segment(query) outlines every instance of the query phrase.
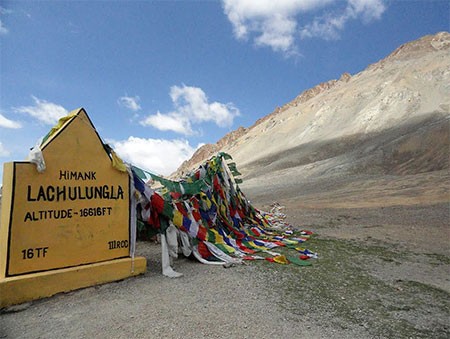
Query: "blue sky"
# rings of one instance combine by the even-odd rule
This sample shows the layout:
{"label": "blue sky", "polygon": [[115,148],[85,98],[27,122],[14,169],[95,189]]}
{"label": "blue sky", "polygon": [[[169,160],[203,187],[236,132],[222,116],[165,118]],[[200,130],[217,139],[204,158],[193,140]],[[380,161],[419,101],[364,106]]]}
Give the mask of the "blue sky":
{"label": "blue sky", "polygon": [[227,133],[241,126],[249,127],[257,120],[290,101],[303,91],[325,81],[339,78],[344,71],[354,74],[386,56],[402,44],[426,35],[449,30],[450,6],[448,1],[330,0],[225,0],[221,1],[0,1],[0,162],[25,160],[30,149],[57,122],[58,118],[79,107],[84,107],[104,141],[113,146],[122,158],[154,173],[170,174],[202,144],[216,142]]}

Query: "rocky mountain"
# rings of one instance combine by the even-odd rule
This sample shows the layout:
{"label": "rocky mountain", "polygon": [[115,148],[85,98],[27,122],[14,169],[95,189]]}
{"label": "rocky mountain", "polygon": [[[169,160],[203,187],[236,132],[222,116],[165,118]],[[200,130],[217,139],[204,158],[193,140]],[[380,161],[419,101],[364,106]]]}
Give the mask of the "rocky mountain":
{"label": "rocky mountain", "polygon": [[385,58],[353,76],[345,72],[340,79],[328,81],[305,91],[289,103],[279,107],[247,129],[242,128],[230,133],[213,145],[205,145],[197,151],[191,159],[183,164],[174,175],[180,176],[196,167],[207,158],[219,151],[224,151],[231,154],[243,176],[245,186],[256,193],[263,194],[261,187],[269,182],[279,188],[283,186],[295,187],[326,178],[367,175],[401,176],[440,171],[448,173],[449,163],[450,77],[450,33],[442,32],[402,45]]}

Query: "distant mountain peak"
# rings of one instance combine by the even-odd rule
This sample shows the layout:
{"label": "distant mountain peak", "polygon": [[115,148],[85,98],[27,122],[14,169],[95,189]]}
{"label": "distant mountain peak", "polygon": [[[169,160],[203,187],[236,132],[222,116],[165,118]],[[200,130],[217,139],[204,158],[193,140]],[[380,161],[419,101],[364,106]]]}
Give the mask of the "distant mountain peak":
{"label": "distant mountain peak", "polygon": [[389,62],[400,61],[404,61],[417,58],[424,54],[429,53],[434,51],[438,51],[445,50],[450,48],[450,32],[440,32],[434,35],[428,35],[416,40],[403,44],[395,50],[385,58],[374,64],[369,66],[368,69],[373,69],[382,68],[385,64]]}

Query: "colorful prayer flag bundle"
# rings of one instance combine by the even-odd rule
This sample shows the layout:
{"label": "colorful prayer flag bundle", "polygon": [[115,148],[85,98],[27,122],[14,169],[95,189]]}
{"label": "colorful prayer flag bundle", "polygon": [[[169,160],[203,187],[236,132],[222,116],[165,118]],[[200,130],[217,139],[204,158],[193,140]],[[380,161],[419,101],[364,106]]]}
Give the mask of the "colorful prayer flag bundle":
{"label": "colorful prayer flag bundle", "polygon": [[[289,261],[284,255],[269,251],[274,248],[284,246],[294,248],[311,236],[311,232],[300,233],[302,237],[296,238],[291,226],[284,222],[285,215],[280,212],[280,205],[274,213],[265,213],[253,207],[240,190],[236,176],[240,176],[235,163],[227,164],[226,160],[231,160],[231,156],[225,153],[220,153],[208,160],[196,170],[180,181],[173,181],[151,174],[151,180],[161,182],[162,188],[151,192],[150,196],[148,186],[143,183],[141,169],[132,167],[133,180],[136,190],[141,194],[137,207],[140,224],[138,235],[141,239],[155,231],[164,234],[169,227],[174,227],[179,237],[188,238],[192,251],[187,251],[194,255],[200,261],[206,263],[236,263],[245,260],[265,259],[286,265]],[[270,254],[268,258],[254,255],[256,252]]]}

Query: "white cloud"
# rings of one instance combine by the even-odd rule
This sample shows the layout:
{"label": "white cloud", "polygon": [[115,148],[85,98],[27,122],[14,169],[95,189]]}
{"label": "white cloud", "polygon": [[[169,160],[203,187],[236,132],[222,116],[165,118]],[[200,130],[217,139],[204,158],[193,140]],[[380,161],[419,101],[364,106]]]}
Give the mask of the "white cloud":
{"label": "white cloud", "polygon": [[190,158],[195,151],[195,148],[191,147],[188,141],[184,140],[179,140],[147,139],[130,136],[127,140],[118,141],[108,140],[108,142],[122,159],[138,167],[156,174],[167,175],[171,174],[180,166],[182,162]]}
{"label": "white cloud", "polygon": [[0,144],[0,157],[6,157],[10,155],[10,153],[3,145],[1,141]]}
{"label": "white cloud", "polygon": [[319,37],[326,40],[331,40],[339,38],[339,31],[342,30],[347,19],[345,15],[337,16],[326,15],[320,18],[315,18],[313,22],[303,27],[303,28],[300,32],[300,36],[302,39],[309,38]]}
{"label": "white cloud", "polygon": [[152,126],[162,131],[171,131],[182,134],[186,135],[190,135],[194,134],[194,133],[191,127],[190,121],[181,115],[175,112],[173,112],[166,114],[162,114],[158,111],[155,115],[150,115],[146,117],[142,122],[141,120],[141,125],[146,126]]}
{"label": "white cloud", "polygon": [[9,9],[5,8],[1,6],[0,7],[0,15],[9,14],[13,13],[13,11]]}
{"label": "white cloud", "polygon": [[294,34],[296,30],[297,25],[296,21],[292,18],[286,17],[280,14],[273,14],[270,20],[263,22],[261,27],[262,29],[262,34],[254,39],[257,46],[269,46],[275,51],[280,52],[284,52],[293,51],[294,47]]}
{"label": "white cloud", "polygon": [[11,120],[7,118],[3,115],[0,112],[0,127],[6,128],[17,129],[21,128],[22,126],[19,122]]}
{"label": "white cloud", "polygon": [[[339,32],[344,29],[347,20],[361,18],[365,24],[380,17],[385,10],[384,0],[346,0],[346,2],[335,0],[253,0],[222,0],[224,11],[233,27],[234,36],[239,40],[247,40],[252,38],[256,46],[266,46],[277,52],[281,52],[287,56],[298,55],[298,49],[296,38],[305,38],[320,37],[325,39],[336,38]],[[343,12],[336,12],[336,8],[343,4],[347,4]],[[306,14],[316,15],[311,19],[307,19]],[[300,19],[305,22],[300,25]],[[323,14],[322,10],[327,14]]]}
{"label": "white cloud", "polygon": [[382,14],[386,8],[382,0],[348,0],[347,6],[343,12],[339,14],[336,13],[332,14],[328,14],[321,17],[316,17],[313,22],[304,26],[300,33],[301,38],[308,38],[319,37],[327,40],[339,38],[341,32],[344,28],[347,21],[361,18],[364,23],[368,23],[374,20],[380,19]]}
{"label": "white cloud", "polygon": [[235,117],[240,115],[239,110],[231,103],[226,104],[217,102],[210,103],[204,91],[200,88],[182,85],[181,87],[176,86],[172,86],[170,92],[170,96],[174,105],[175,111],[164,114],[158,112],[145,118],[141,123],[143,126],[152,126],[160,130],[166,131],[170,130],[181,134],[188,135],[196,134],[192,127],[193,124],[199,124],[205,122],[213,122],[220,127],[227,127],[231,126]]}
{"label": "white cloud", "polygon": [[223,0],[223,5],[224,11],[232,25],[235,37],[240,40],[247,40],[251,34],[257,35],[254,39],[255,44],[259,46],[266,46],[271,47],[274,51],[288,54],[295,54],[297,48],[295,45],[295,34],[297,30],[297,24],[296,15],[321,8],[334,0],[279,0],[275,1],[271,0]]}
{"label": "white cloud", "polygon": [[129,97],[131,96],[123,96],[118,99],[118,104],[130,110],[135,112],[140,110],[141,108],[141,106],[139,104],[140,99],[139,96]]}
{"label": "white cloud", "polygon": [[0,19],[0,35],[4,35],[8,34],[9,30],[5,27],[2,21]]}
{"label": "white cloud", "polygon": [[68,112],[65,108],[57,104],[42,100],[36,97],[32,96],[35,104],[34,106],[22,106],[15,109],[15,111],[28,114],[34,118],[44,123],[49,125],[53,125],[62,117],[67,116]]}
{"label": "white cloud", "polygon": [[383,0],[348,0],[348,5],[347,10],[351,18],[356,18],[359,16],[361,16],[364,22],[367,23],[379,19],[386,9],[386,7]]}
{"label": "white cloud", "polygon": [[[5,27],[1,19],[0,22],[0,35],[5,35],[9,33],[9,32],[8,28]],[[0,6],[0,15],[10,14],[13,12],[10,10]]]}

